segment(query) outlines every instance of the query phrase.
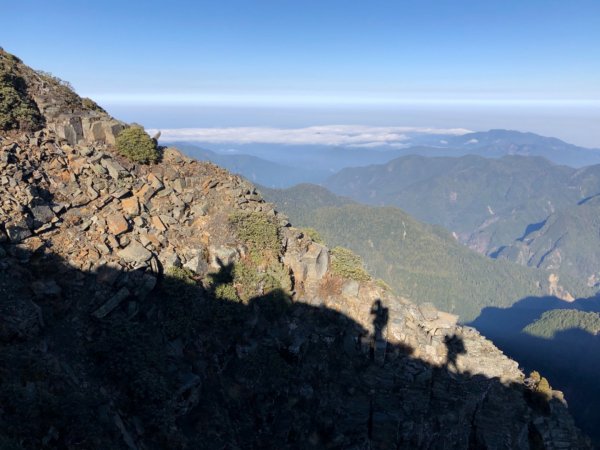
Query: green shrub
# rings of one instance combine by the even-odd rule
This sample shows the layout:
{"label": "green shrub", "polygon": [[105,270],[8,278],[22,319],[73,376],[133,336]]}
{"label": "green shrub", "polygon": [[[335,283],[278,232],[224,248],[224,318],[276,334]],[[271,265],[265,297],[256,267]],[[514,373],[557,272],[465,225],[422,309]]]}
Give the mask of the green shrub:
{"label": "green shrub", "polygon": [[536,391],[541,394],[548,399],[552,398],[552,389],[548,381],[545,377],[541,377],[541,378],[538,384],[537,383]]}
{"label": "green shrub", "polygon": [[89,98],[82,98],[82,106],[87,109],[89,110],[101,112],[106,112],[103,108],[99,106],[96,102]]}
{"label": "green shrub", "polygon": [[342,277],[352,279],[358,281],[368,281],[370,278],[369,274],[365,271],[361,258],[349,249],[342,247],[336,247],[331,250],[332,261],[331,262],[331,268],[332,272]]}
{"label": "green shrub", "polygon": [[35,104],[27,95],[25,83],[23,79],[12,74],[2,66],[0,66],[0,130],[9,130],[13,129],[32,130],[38,129],[42,125],[43,120]]}
{"label": "green shrub", "polygon": [[318,231],[313,228],[309,227],[306,227],[301,229],[302,233],[309,237],[312,241],[316,243],[322,244],[325,242],[324,241],[318,232]]}
{"label": "green shrub", "polygon": [[238,212],[230,216],[229,220],[239,238],[250,246],[250,252],[254,259],[261,256],[265,256],[265,253],[271,253],[273,256],[278,254],[281,246],[278,227],[270,218],[260,213],[250,213]]}
{"label": "green shrub", "polygon": [[134,162],[144,163],[144,164],[157,161],[159,156],[156,143],[142,128],[137,126],[124,129],[118,136],[116,140],[116,148],[119,153]]}
{"label": "green shrub", "polygon": [[234,286],[231,282],[227,284],[221,284],[217,285],[214,291],[214,294],[217,299],[238,302],[240,299]]}
{"label": "green shrub", "polygon": [[196,285],[196,281],[194,279],[194,274],[191,270],[182,267],[170,266],[165,272],[165,287],[171,287],[176,288],[182,283],[186,285],[190,285],[192,286]]}
{"label": "green shrub", "polygon": [[233,284],[239,297],[243,302],[247,302],[251,299],[259,296],[265,296],[277,291],[288,293],[291,289],[291,283],[289,275],[284,266],[278,262],[272,262],[265,268],[259,268],[249,259],[245,259],[235,264],[232,271],[233,279]]}

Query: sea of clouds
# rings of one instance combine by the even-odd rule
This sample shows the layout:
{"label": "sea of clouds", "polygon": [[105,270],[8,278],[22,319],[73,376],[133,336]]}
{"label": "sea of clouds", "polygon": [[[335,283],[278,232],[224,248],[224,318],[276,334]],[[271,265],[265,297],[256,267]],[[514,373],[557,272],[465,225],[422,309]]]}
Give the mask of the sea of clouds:
{"label": "sea of clouds", "polygon": [[[300,128],[242,127],[161,129],[161,140],[169,142],[198,142],[220,144],[252,144],[256,143],[290,145],[316,145],[362,147],[379,147],[383,146],[398,147],[403,147],[407,145],[416,137],[426,135],[463,135],[472,131],[460,128],[435,128],[421,127],[342,125],[326,125]],[[147,130],[151,135],[159,130]]]}

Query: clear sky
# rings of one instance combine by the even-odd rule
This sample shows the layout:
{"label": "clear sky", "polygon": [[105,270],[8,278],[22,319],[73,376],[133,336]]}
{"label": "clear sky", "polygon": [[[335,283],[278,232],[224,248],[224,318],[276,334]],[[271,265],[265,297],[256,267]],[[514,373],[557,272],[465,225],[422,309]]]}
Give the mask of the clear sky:
{"label": "clear sky", "polygon": [[[600,0],[451,0],[342,1],[312,0],[114,1],[21,0],[3,3],[0,45],[34,67],[43,69],[70,81],[80,93],[123,111],[132,111],[141,105],[202,105],[213,107],[276,108],[289,107],[330,109],[416,107],[434,110],[455,107],[463,111],[497,107],[503,110],[572,111],[593,122],[600,108]],[[582,141],[600,140],[600,135],[581,130]]]}

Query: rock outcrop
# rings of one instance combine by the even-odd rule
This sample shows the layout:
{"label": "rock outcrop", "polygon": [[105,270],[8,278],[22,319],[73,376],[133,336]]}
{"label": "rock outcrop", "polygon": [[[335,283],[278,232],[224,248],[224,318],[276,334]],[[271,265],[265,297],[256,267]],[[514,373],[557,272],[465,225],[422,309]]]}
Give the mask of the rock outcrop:
{"label": "rock outcrop", "polygon": [[34,104],[39,119],[33,121],[39,128],[43,126],[55,132],[57,136],[72,145],[101,142],[114,145],[116,136],[127,125],[109,116],[101,107],[89,99],[82,99],[71,89],[69,84],[48,73],[31,69],[14,56],[6,52],[0,48],[0,73],[10,77],[16,84],[20,85],[24,100]]}
{"label": "rock outcrop", "polygon": [[577,430],[559,393],[541,394],[526,384],[518,366],[472,328],[457,325],[455,316],[396,297],[372,280],[343,278],[333,270],[330,251],[293,227],[248,182],[212,164],[191,160],[174,149],[163,149],[160,164],[137,166],[115,154],[111,137],[120,125],[101,112],[66,110],[64,98],[34,81],[29,90],[45,119],[46,128],[33,132],[3,134],[0,144],[0,448],[286,448],[521,449],[588,448],[589,444]]}

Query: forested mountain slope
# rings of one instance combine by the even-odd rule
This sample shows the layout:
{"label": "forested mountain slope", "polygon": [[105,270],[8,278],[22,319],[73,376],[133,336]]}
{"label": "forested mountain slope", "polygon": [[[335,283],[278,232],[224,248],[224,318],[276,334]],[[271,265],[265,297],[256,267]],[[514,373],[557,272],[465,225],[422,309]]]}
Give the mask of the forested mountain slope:
{"label": "forested mountain slope", "polygon": [[541,222],[558,209],[576,204],[582,200],[600,192],[600,166],[592,166],[577,170],[569,167],[556,165],[539,157],[508,156],[498,159],[489,159],[476,156],[430,158],[419,156],[408,156],[396,159],[386,164],[343,170],[326,180],[325,185],[334,192],[368,204],[400,207],[418,219],[430,223],[440,225],[456,234],[461,241],[480,252],[492,255],[504,246],[523,236],[529,228]]}
{"label": "forested mountain slope", "polygon": [[430,301],[440,308],[459,314],[462,320],[468,321],[474,319],[485,306],[508,307],[520,299],[528,296],[554,294],[568,298],[591,294],[593,291],[568,277],[554,278],[549,271],[532,269],[520,266],[509,261],[493,260],[477,253],[458,243],[451,234],[440,228],[419,222],[400,209],[392,207],[374,207],[351,203],[346,199],[336,197],[323,188],[311,185],[303,185],[285,190],[275,190],[261,189],[266,198],[274,203],[298,225],[316,229],[328,244],[349,247],[361,256],[374,275],[386,281],[399,294],[420,303]]}

